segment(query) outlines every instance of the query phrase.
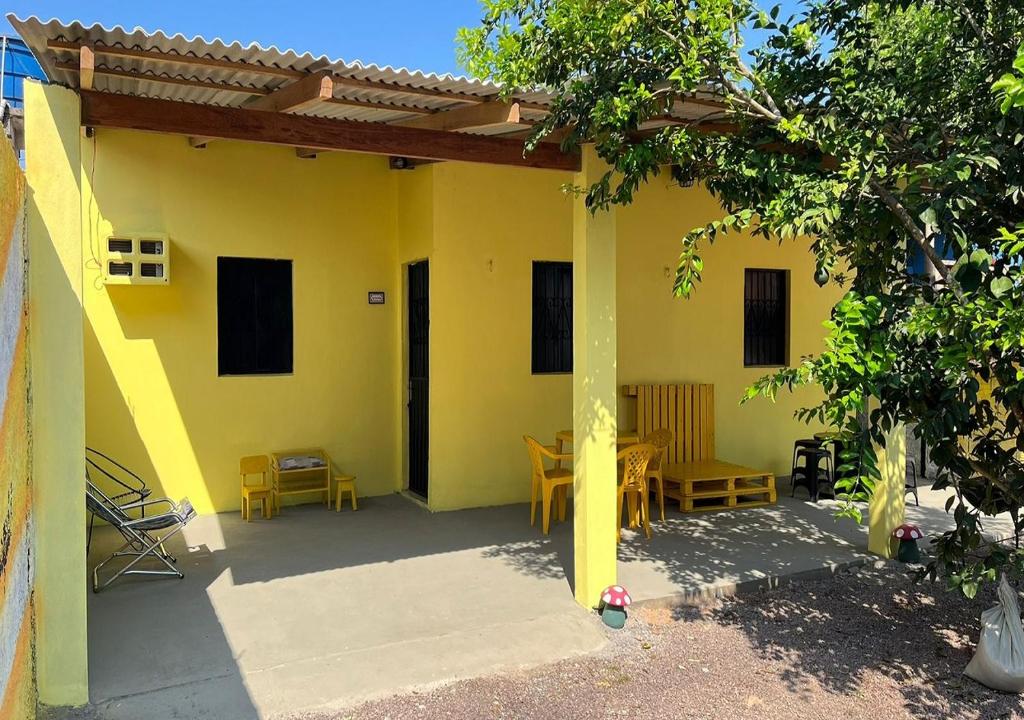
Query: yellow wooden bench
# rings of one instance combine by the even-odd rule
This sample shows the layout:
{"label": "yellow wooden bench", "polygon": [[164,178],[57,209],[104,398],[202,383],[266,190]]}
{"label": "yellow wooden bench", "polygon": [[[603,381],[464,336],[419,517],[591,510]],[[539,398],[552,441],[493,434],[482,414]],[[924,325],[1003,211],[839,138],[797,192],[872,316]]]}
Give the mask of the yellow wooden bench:
{"label": "yellow wooden bench", "polygon": [[687,512],[699,510],[726,509],[775,503],[777,499],[773,474],[715,459],[715,421],[714,388],[713,384],[636,384],[623,386],[625,396],[636,399],[636,426],[639,437],[644,438],[657,429],[666,428],[673,432],[673,439],[668,447],[664,471],[665,495],[679,502],[680,510]]}

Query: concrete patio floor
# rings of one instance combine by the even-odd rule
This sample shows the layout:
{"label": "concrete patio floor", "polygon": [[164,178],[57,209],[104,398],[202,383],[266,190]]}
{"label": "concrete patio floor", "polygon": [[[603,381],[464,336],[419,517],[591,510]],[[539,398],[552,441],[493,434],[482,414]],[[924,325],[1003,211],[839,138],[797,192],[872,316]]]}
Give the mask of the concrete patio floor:
{"label": "concrete patio floor", "polygon": [[[556,524],[547,539],[527,523],[528,508],[522,505],[433,514],[402,496],[361,499],[359,511],[338,514],[315,505],[288,508],[271,521],[242,522],[236,513],[196,518],[173,547],[186,579],[124,578],[89,601],[90,691],[92,705],[83,716],[109,719],[180,717],[224,720],[285,717],[302,711],[339,709],[372,697],[507,669],[540,664],[602,647],[608,635],[598,619],[575,604],[572,595],[571,522]],[[639,601],[671,603],[765,585],[867,559],[865,529],[831,517],[830,502],[812,504],[782,496],[777,506],[685,516],[671,508],[650,543],[634,532],[625,532],[619,555],[619,580]],[[922,508],[909,508],[908,516],[928,531],[939,532],[952,524],[941,508],[946,495],[921,489]],[[104,527],[94,537],[90,567],[112,549],[117,536]]]}

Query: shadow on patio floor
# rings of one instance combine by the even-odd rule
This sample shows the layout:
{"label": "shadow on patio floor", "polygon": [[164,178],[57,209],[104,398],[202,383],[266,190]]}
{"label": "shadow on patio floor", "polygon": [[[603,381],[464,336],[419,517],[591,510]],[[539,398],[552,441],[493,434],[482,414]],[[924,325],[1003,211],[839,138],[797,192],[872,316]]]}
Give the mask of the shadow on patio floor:
{"label": "shadow on patio floor", "polygon": [[[618,556],[619,582],[630,590],[634,600],[666,603],[694,601],[714,596],[732,594],[739,586],[746,590],[772,586],[787,579],[812,575],[874,558],[866,552],[867,528],[848,520],[834,518],[835,502],[823,500],[816,504],[789,497],[789,487],[782,484],[777,505],[709,513],[681,514],[673,507],[666,507],[666,522],[653,522],[653,537],[649,542],[639,532],[624,530]],[[487,551],[488,556],[501,558],[524,574],[557,577],[563,570],[572,584],[572,526],[571,522],[554,524],[548,539],[538,533],[531,539],[494,546]],[[937,534],[953,526],[952,517],[943,511],[946,494],[921,487],[921,506],[907,506],[907,518],[929,533]],[[1006,532],[1011,526],[1007,518],[990,519],[986,527],[993,532]]]}
{"label": "shadow on patio floor", "polygon": [[[755,652],[778,669],[779,678],[793,695],[810,698],[820,689],[831,694],[869,696],[879,691],[878,675],[888,678],[903,697],[903,709],[913,717],[999,718],[1016,716],[1024,708],[1019,697],[993,692],[961,674],[973,654],[980,627],[980,612],[995,603],[995,595],[991,587],[971,602],[957,592],[947,592],[941,584],[914,584],[897,568],[855,570],[835,580],[801,583],[782,591],[738,596],[706,614],[726,627],[738,628],[749,640]],[[676,613],[684,619],[695,619],[701,612],[684,608]]]}
{"label": "shadow on patio floor", "polygon": [[[359,511],[336,513],[315,505],[288,507],[271,521],[242,522],[237,513],[197,517],[170,546],[186,576],[184,580],[124,579],[89,600],[90,684],[92,702],[103,710],[102,718],[159,717],[166,708],[185,708],[188,718],[271,718],[301,709],[342,707],[375,695],[513,667],[543,663],[600,647],[606,640],[597,620],[575,604],[557,553],[537,553],[546,570],[529,575],[491,557],[492,548],[514,545],[534,536],[520,506],[432,514],[399,496],[361,499]],[[109,527],[96,532],[90,566],[112,549],[115,538]]]}

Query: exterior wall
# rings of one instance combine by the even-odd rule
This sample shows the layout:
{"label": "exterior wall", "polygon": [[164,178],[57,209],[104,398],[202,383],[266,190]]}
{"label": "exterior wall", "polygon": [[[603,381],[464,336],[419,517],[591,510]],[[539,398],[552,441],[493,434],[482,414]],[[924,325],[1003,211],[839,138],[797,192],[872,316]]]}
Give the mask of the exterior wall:
{"label": "exterior wall", "polygon": [[[445,509],[527,501],[529,496],[528,463],[521,436],[525,433],[551,443],[555,431],[572,427],[572,376],[530,374],[532,260],[572,260],[572,200],[560,190],[572,177],[564,173],[448,163],[415,170],[434,173],[434,254],[432,258],[431,509]],[[688,229],[722,214],[717,202],[701,187],[684,189],[657,178],[638,193],[635,204],[617,210],[617,385],[660,382],[710,382],[716,384],[716,432],[718,457],[788,475],[793,441],[815,431],[793,417],[795,409],[815,401],[814,390],[781,395],[775,404],[759,399],[740,407],[742,392],[767,370],[743,367],[743,287],[745,267],[790,269],[791,274],[790,361],[822,349],[823,322],[839,292],[834,288],[823,290],[813,282],[814,262],[804,241],[777,243],[746,237],[730,238],[704,250],[705,278],[690,301],[673,298],[671,292],[680,240]],[[619,427],[635,428],[635,401],[619,396]]]}
{"label": "exterior wall", "polygon": [[[397,207],[398,261],[396,286],[402,289],[395,297],[399,325],[395,333],[400,340],[400,353],[395,358],[395,371],[399,389],[396,410],[396,426],[402,430],[396,437],[395,451],[401,475],[395,479],[399,488],[407,487],[409,475],[408,443],[409,415],[409,381],[407,363],[409,349],[408,340],[408,264],[424,260],[432,261],[434,249],[434,178],[431,166],[397,173]],[[434,427],[435,418],[428,416],[428,436],[443,429]],[[428,466],[428,486],[430,468]]]}
{"label": "exterior wall", "polygon": [[[156,494],[190,498],[200,513],[239,508],[238,460],[245,455],[321,445],[343,471],[357,475],[361,495],[383,494],[400,489],[395,450],[399,431],[396,414],[399,294],[396,251],[395,176],[381,157],[325,153],[315,160],[299,160],[290,148],[217,141],[204,150],[191,149],[184,138],[102,129],[83,151],[87,219],[84,241],[88,442],[156,483]],[[293,263],[294,373],[280,376],[217,377],[217,259],[218,255],[292,259]],[[168,286],[104,286],[101,281],[100,253],[103,241],[112,232],[165,231],[171,242],[171,280]],[[366,302],[369,290],[385,290],[388,304],[372,307]]]}
{"label": "exterior wall", "polygon": [[27,218],[30,288],[29,340],[31,393],[32,461],[37,674],[40,703],[51,705],[82,705],[88,700],[86,600],[86,556],[83,548],[86,526],[84,503],[85,444],[82,297],[82,246],[81,159],[80,104],[77,94],[59,87],[26,82],[26,175],[30,191]]}
{"label": "exterior wall", "polygon": [[434,175],[434,251],[431,272],[431,410],[432,414],[430,508],[445,509],[520,502],[529,499],[528,462],[522,435],[529,434],[552,441],[555,432],[572,426],[572,375],[531,375],[532,260],[572,260],[572,201],[560,188],[573,177],[559,172],[452,163],[429,166]]}
{"label": "exterior wall", "polygon": [[[337,153],[302,162],[289,149],[223,141],[195,151],[181,138],[121,131],[101,131],[83,150],[86,205],[84,252],[88,442],[158,482],[158,492],[191,498],[202,513],[238,507],[236,464],[241,455],[307,445],[324,445],[340,467],[358,476],[361,494],[393,493],[406,485],[405,264],[428,258],[431,278],[430,500],[434,511],[528,500],[523,433],[546,439],[572,425],[572,376],[530,374],[532,261],[572,259],[572,199],[561,190],[571,174],[458,163],[433,164],[408,172],[389,171],[381,158]],[[691,227],[720,213],[714,200],[701,188],[681,189],[658,180],[640,192],[635,205],[618,210],[618,385],[642,382],[712,382],[716,384],[718,456],[786,474],[793,440],[810,432],[791,413],[814,396],[782,396],[777,406],[761,400],[739,407],[740,394],[763,370],[742,368],[743,267],[790,268],[792,302],[790,360],[820,349],[822,322],[835,295],[813,284],[813,262],[804,245],[735,238],[705,250],[706,278],[691,301],[673,299],[670,292],[679,239]],[[287,376],[218,378],[216,368],[216,256],[286,257],[294,261],[295,374]],[[165,231],[171,239],[171,285],[164,287],[107,287],[100,282],[101,240],[113,232]],[[620,426],[633,427],[633,402],[619,397]],[[365,292],[386,290],[386,306],[367,306]]]}
{"label": "exterior wall", "polygon": [[31,718],[35,716],[36,693],[32,550],[31,436],[29,430],[29,397],[27,351],[27,270],[25,249],[25,181],[10,143],[0,140],[0,522],[3,528],[0,537],[0,618],[0,718]]}
{"label": "exterior wall", "polygon": [[[789,269],[790,297],[789,363],[823,350],[823,323],[841,293],[833,284],[821,289],[814,282],[815,265],[806,240],[771,241],[747,236],[725,237],[714,245],[700,249],[705,265],[702,281],[688,300],[674,298],[671,293],[681,239],[689,229],[721,216],[721,208],[709,193],[697,186],[684,189],[670,184],[667,178],[656,179],[638,194],[635,204],[619,209],[618,280],[618,385],[646,383],[713,383],[715,387],[716,454],[719,459],[789,475],[794,440],[817,431],[794,417],[796,409],[817,402],[817,390],[806,388],[794,393],[782,392],[774,403],[760,397],[742,406],[738,403],[746,388],[771,369],[743,367],[743,301],[745,268]],[[635,428],[635,399],[619,401],[620,427]]]}

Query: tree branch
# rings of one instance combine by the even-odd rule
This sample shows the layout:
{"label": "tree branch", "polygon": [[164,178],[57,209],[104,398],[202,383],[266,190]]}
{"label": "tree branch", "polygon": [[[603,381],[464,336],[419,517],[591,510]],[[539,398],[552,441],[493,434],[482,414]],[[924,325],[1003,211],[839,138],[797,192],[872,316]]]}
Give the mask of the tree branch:
{"label": "tree branch", "polygon": [[757,89],[758,93],[765,102],[776,117],[781,119],[782,115],[778,105],[762,83],[758,81],[753,72],[742,60],[737,53],[733,52],[733,57],[741,74],[750,81],[753,86]]}
{"label": "tree branch", "polygon": [[898,198],[887,189],[877,179],[873,178],[869,181],[870,188],[875,191],[883,202],[897,218],[915,241],[943,279],[946,284],[959,296],[963,294],[949,270],[928,239]]}
{"label": "tree branch", "polygon": [[980,475],[985,478],[993,485],[1001,490],[1007,497],[1018,505],[1020,504],[1020,499],[1007,484],[978,462],[970,458],[965,458],[973,470]]}
{"label": "tree branch", "polygon": [[[777,109],[773,112],[757,101],[741,88],[723,72],[720,66],[714,64],[706,58],[702,58],[701,61],[710,74],[717,77],[722,84],[726,86],[731,93],[759,115],[775,123],[779,122],[782,118]],[[659,27],[656,29],[668,38],[683,52],[687,52],[687,45],[682,40],[666,29]]]}
{"label": "tree branch", "polygon": [[984,47],[985,52],[991,57],[991,52],[989,46],[989,41],[983,30],[979,25],[970,9],[964,2],[960,4],[969,24],[975,34],[981,42]]}

